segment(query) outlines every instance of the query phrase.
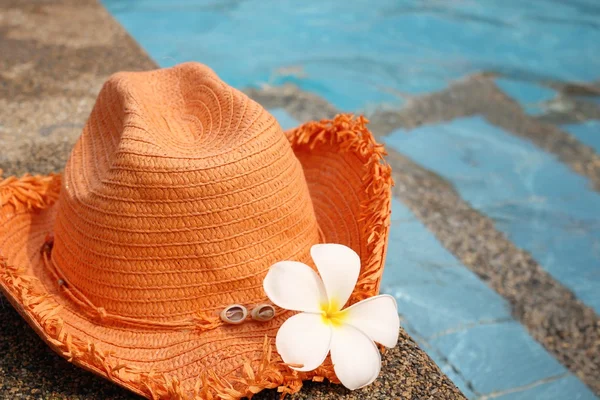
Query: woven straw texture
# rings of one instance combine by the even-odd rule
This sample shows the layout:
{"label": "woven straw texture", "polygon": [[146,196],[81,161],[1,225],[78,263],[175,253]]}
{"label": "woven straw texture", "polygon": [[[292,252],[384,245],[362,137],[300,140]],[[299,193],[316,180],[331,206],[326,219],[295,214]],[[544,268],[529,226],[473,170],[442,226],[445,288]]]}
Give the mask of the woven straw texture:
{"label": "woven straw texture", "polygon": [[63,175],[12,177],[0,181],[0,287],[14,306],[53,349],[67,359],[146,397],[176,399],[238,399],[272,387],[286,394],[299,390],[304,379],[336,379],[329,361],[314,372],[299,374],[283,364],[274,350],[274,340],[278,327],[292,314],[282,310],[269,322],[248,321],[238,326],[224,325],[217,314],[229,304],[244,304],[248,309],[267,300],[261,285],[269,266],[280,260],[297,260],[312,265],[308,249],[319,242],[342,243],[354,249],[362,258],[362,272],[350,303],[378,293],[389,226],[391,171],[383,159],[384,152],[366,128],[366,118],[340,115],[333,120],[307,123],[284,134],[272,116],[244,94],[224,84],[208,67],[190,62],[172,68],[147,72],[121,73],[112,76],[103,87],[79,141],[75,145]]}

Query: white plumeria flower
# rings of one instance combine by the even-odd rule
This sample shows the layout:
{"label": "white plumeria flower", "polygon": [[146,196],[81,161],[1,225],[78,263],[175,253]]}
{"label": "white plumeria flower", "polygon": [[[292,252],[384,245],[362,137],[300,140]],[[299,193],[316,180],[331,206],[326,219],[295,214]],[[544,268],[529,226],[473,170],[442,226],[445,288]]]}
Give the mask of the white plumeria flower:
{"label": "white plumeria flower", "polygon": [[284,322],[277,333],[276,342],[277,350],[284,362],[299,371],[311,371],[321,366],[330,351],[336,375],[343,385],[352,390],[367,386],[376,379],[381,369],[381,355],[374,341],[388,347],[395,347],[398,341],[399,321],[396,300],[390,295],[381,295],[369,298],[342,310],[352,293],[357,282],[360,270],[360,258],[351,248],[338,244],[321,244],[311,247],[311,255],[321,277],[307,265],[293,261],[278,262],[271,267],[264,281],[264,290],[271,301],[279,307],[300,312]]}

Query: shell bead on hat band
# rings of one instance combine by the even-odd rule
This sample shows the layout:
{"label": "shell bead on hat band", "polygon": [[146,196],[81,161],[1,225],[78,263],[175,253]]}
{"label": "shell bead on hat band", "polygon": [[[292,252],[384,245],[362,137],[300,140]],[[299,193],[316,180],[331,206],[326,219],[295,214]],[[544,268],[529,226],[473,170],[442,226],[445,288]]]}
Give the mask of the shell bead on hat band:
{"label": "shell bead on hat band", "polygon": [[247,318],[248,312],[246,308],[242,305],[234,304],[227,307],[220,313],[220,317],[223,322],[236,325],[242,323]]}
{"label": "shell bead on hat band", "polygon": [[252,319],[261,322],[269,321],[275,317],[275,309],[272,305],[268,304],[259,304],[251,311],[251,315]]}

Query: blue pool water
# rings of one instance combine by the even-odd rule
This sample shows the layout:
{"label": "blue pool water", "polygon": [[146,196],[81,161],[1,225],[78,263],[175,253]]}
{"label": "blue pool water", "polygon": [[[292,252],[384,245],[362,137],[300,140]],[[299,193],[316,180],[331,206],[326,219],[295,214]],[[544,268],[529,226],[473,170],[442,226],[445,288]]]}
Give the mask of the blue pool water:
{"label": "blue pool water", "polygon": [[[324,98],[340,110],[370,113],[377,108],[401,109],[410,98],[447,88],[451,82],[479,72],[494,73],[496,85],[534,118],[547,111],[546,104],[559,96],[548,82],[600,82],[600,2],[596,0],[357,0],[349,1],[197,0],[101,0],[106,7],[161,67],[192,60],[208,64],[228,83],[238,88],[274,86],[290,83]],[[558,281],[573,291],[580,300],[600,313],[600,193],[591,189],[589,182],[548,153],[477,116],[406,130],[397,130],[382,140],[390,147],[446,178],[471,206],[493,219],[497,227],[518,247],[527,251]],[[470,399],[596,399],[581,381],[562,366],[512,318],[509,304],[460,262],[406,206],[394,198],[389,250],[382,290],[396,296],[404,327]],[[600,154],[600,120],[559,126],[565,131]],[[299,124],[283,108],[270,109],[285,130]],[[600,105],[598,97],[585,99]]]}
{"label": "blue pool water", "polygon": [[105,5],[161,66],[170,66],[183,61],[194,60],[209,64],[226,81],[237,88],[291,82],[304,89],[317,92],[342,110],[364,109],[374,104],[400,104],[406,96],[442,89],[452,80],[477,71],[496,71],[515,81],[557,80],[588,81],[600,79],[600,59],[597,55],[600,41],[600,4],[595,0],[384,0],[323,1],[223,0],[207,1],[187,0],[102,0]]}
{"label": "blue pool water", "polygon": [[533,115],[540,115],[544,110],[544,104],[556,97],[556,92],[553,90],[535,83],[519,81],[505,78],[498,78],[494,81],[498,87],[522,106],[526,113]]}
{"label": "blue pool water", "polygon": [[578,138],[582,142],[589,146],[593,149],[600,154],[600,121],[596,120],[591,120],[584,123],[576,124],[568,124],[563,126],[563,128],[574,136]]}

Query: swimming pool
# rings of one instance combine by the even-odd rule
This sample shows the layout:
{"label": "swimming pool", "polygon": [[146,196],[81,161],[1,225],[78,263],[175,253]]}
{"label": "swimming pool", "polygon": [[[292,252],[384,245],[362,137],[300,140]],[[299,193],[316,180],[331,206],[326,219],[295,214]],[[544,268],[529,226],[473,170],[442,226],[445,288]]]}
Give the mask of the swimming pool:
{"label": "swimming pool", "polygon": [[140,1],[104,0],[106,6],[161,66],[169,66],[187,60],[202,60],[211,65],[225,81],[236,87],[242,87],[291,82],[306,90],[318,93],[341,109],[357,110],[383,104],[398,105],[408,96],[442,89],[452,80],[477,71],[496,72],[512,80],[532,83],[549,80],[570,81],[597,81],[600,61],[596,55],[600,38],[600,4],[592,0],[574,0],[567,2],[552,0],[524,2],[519,0],[383,1],[322,2],[318,1],[244,1],[144,0]]}
{"label": "swimming pool", "polygon": [[[374,131],[396,156],[409,160],[393,168],[413,168],[424,186],[437,184],[440,208],[451,195],[459,197],[459,214],[436,210],[438,219],[410,192],[409,178],[400,173],[394,204],[390,249],[382,289],[396,296],[405,327],[470,399],[592,399],[597,397],[574,375],[579,371],[544,342],[522,312],[536,313],[527,298],[515,295],[510,270],[527,277],[527,268],[540,268],[552,283],[547,290],[568,290],[598,315],[600,309],[600,194],[596,185],[600,130],[600,4],[593,0],[492,0],[304,2],[281,1],[103,0],[104,4],[160,66],[170,66],[190,59],[208,64],[228,83],[241,89],[255,88],[258,92],[293,84],[295,93],[315,95],[326,101],[331,109],[366,113],[373,117]],[[482,248],[463,249],[470,240],[464,232],[474,225],[461,212],[498,236],[484,246],[502,243],[495,256],[484,257]],[[283,102],[268,106],[285,129],[304,119]],[[449,215],[459,218],[453,233]],[[501,259],[504,253],[517,253],[516,258]],[[517,257],[532,257],[523,263]]]}

